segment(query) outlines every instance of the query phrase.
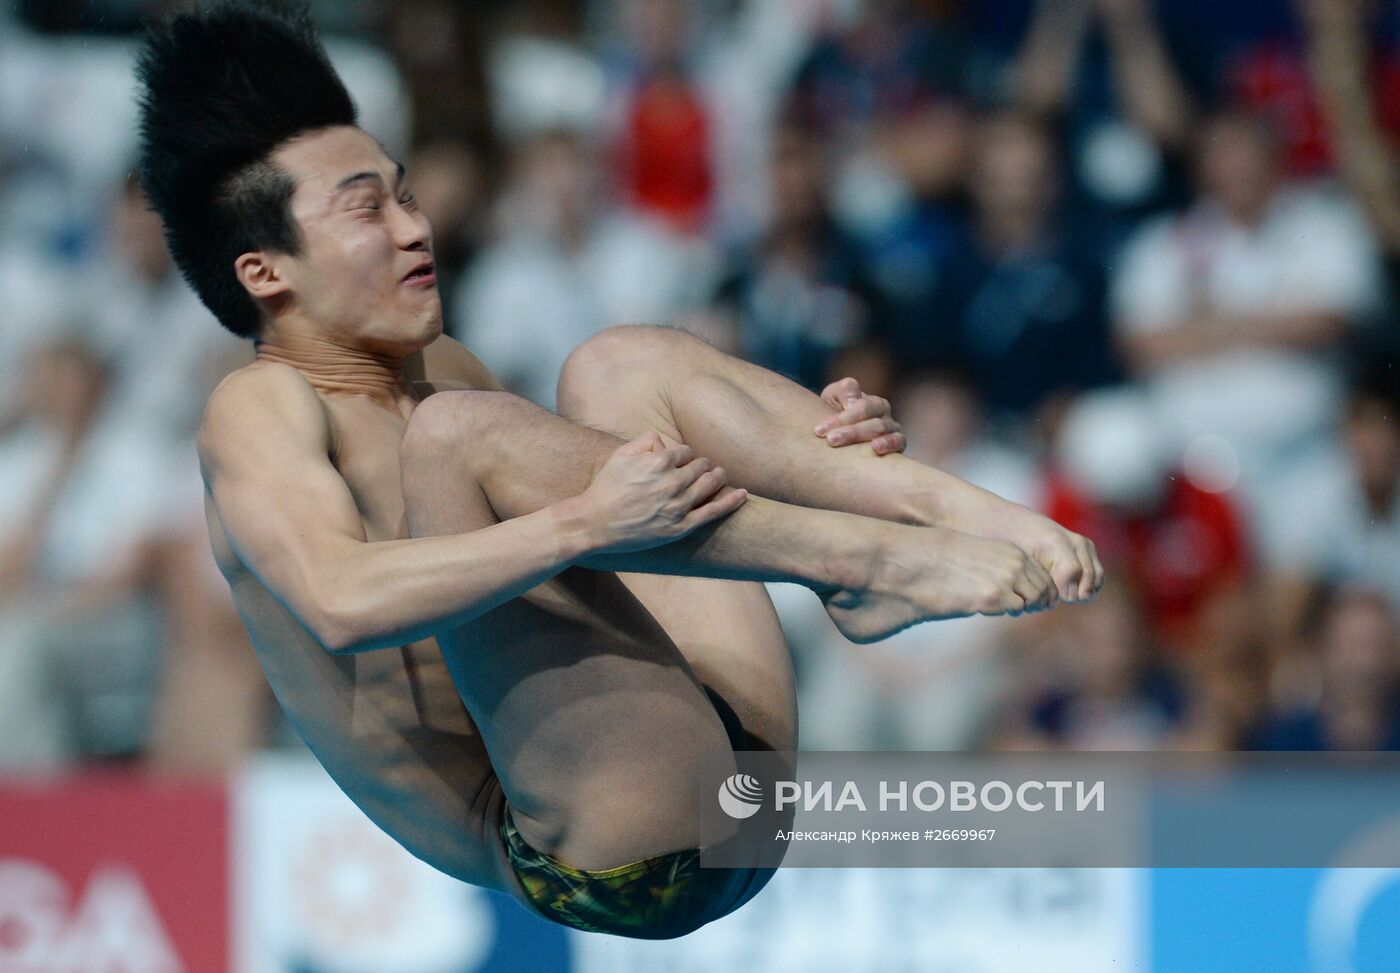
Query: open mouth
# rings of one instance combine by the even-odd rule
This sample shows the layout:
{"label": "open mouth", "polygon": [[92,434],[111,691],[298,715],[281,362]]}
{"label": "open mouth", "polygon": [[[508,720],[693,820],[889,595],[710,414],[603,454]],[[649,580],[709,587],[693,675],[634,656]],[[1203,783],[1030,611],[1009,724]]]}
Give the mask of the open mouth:
{"label": "open mouth", "polygon": [[403,283],[413,285],[426,286],[435,282],[435,266],[430,262],[417,267],[403,278]]}

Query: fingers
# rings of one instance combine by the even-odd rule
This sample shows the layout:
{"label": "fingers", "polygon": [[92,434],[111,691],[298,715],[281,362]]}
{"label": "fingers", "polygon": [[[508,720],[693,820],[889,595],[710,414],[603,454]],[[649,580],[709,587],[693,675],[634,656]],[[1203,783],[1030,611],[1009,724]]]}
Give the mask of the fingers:
{"label": "fingers", "polygon": [[673,467],[681,468],[695,460],[694,449],[684,444],[675,445],[662,450]]}
{"label": "fingers", "polygon": [[879,437],[871,441],[871,445],[876,455],[884,455],[892,453],[903,453],[906,448],[906,439],[902,431],[897,431],[890,434]]}
{"label": "fingers", "polygon": [[826,437],[828,443],[833,446],[840,446],[862,442],[872,442],[876,439],[885,435],[902,434],[900,425],[886,416],[864,420],[832,430]]}
{"label": "fingers", "polygon": [[664,448],[664,444],[659,434],[655,430],[650,430],[640,436],[618,447],[615,453],[642,454],[657,451]]}
{"label": "fingers", "polygon": [[688,511],[727,484],[727,472],[721,467],[717,467],[708,459],[700,458],[681,469],[683,487],[678,492],[685,509]]}
{"label": "fingers", "polygon": [[840,410],[862,396],[860,387],[856,379],[847,376],[830,384],[823,390],[820,397],[834,409]]}
{"label": "fingers", "polygon": [[827,386],[820,397],[839,412],[816,425],[813,433],[827,439],[831,446],[840,446],[868,441],[877,455],[905,451],[906,439],[899,424],[892,419],[890,402],[883,398],[864,394],[854,378],[844,378]]}
{"label": "fingers", "polygon": [[695,508],[680,521],[678,537],[683,536],[705,525],[732,513],[745,503],[749,493],[743,489],[721,489],[711,500]]}
{"label": "fingers", "polygon": [[842,404],[842,411],[824,420],[813,429],[816,434],[826,437],[834,430],[853,425],[864,420],[886,417],[890,416],[890,403],[886,399],[876,396],[864,395],[858,399]]}

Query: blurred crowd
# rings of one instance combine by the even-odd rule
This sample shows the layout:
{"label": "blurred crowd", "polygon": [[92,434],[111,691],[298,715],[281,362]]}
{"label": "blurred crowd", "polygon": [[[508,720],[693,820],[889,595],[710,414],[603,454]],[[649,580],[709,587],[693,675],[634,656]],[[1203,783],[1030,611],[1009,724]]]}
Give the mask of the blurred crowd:
{"label": "blurred crowd", "polygon": [[[1400,5],[1359,0],[327,0],[312,5],[368,129],[407,164],[410,184],[433,223],[446,323],[512,389],[548,407],[568,351],[607,325],[643,321],[683,327],[815,390],[843,374],[892,399],[913,456],[1044,512],[1096,541],[1111,580],[1095,603],[1017,619],[972,618],[917,627],[875,646],[846,644],[807,591],[772,588],[797,660],[804,749],[1400,749]],[[209,389],[252,350],[221,330],[173,270],[156,220],[131,173],[135,132],[131,60],[141,19],[179,5],[165,0],[23,0],[0,6],[0,761],[4,768],[131,760],[169,769],[216,770],[288,739],[209,552],[193,436]]]}

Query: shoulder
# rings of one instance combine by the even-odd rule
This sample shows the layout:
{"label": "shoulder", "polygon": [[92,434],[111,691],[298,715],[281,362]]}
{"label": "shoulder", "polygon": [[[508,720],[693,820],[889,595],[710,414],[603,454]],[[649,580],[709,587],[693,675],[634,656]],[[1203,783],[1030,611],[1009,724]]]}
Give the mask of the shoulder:
{"label": "shoulder", "polygon": [[437,388],[459,388],[493,390],[500,390],[502,386],[486,366],[461,343],[446,335],[442,335],[418,354],[408,365],[409,377],[415,381],[427,382]]}
{"label": "shoulder", "polygon": [[197,441],[201,463],[207,463],[237,450],[253,441],[290,437],[310,443],[329,444],[330,428],[324,404],[304,376],[293,367],[281,363],[255,362],[228,374],[215,388],[206,406]]}

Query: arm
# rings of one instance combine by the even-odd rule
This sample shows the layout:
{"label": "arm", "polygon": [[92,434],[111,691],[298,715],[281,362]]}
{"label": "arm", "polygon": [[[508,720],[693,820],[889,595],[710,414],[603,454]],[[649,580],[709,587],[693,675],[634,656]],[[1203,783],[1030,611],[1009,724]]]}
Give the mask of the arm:
{"label": "arm", "polygon": [[1174,67],[1146,0],[1098,0],[1098,5],[1112,61],[1114,77],[1127,114],[1163,145],[1180,148],[1188,141],[1196,112],[1186,88]]}
{"label": "arm", "polygon": [[[368,543],[354,498],[330,460],[331,433],[324,407],[310,385],[291,367],[271,366],[246,370],[225,381],[212,397],[199,438],[201,465],[221,523],[238,558],[330,652],[343,653],[400,645],[467,621],[540,584],[576,560],[589,555],[665,543],[732,511],[746,498],[741,490],[713,499],[712,476],[694,492],[705,494],[695,500],[687,490],[701,475],[694,465],[655,471],[629,492],[609,480],[587,495],[466,534]],[[678,517],[660,516],[657,483],[669,477],[671,495],[686,494]],[[613,470],[640,456],[643,448],[628,443]]]}
{"label": "arm", "polygon": [[550,509],[463,536],[368,543],[354,498],[329,459],[331,440],[327,416],[317,395],[294,369],[273,366],[241,372],[223,383],[211,399],[198,441],[202,470],[223,527],[239,559],[333,653],[407,643],[481,613],[553,576],[578,554]]}
{"label": "arm", "polygon": [[1014,83],[1016,98],[1026,110],[1043,115],[1059,115],[1066,106],[1081,52],[1089,28],[1091,8],[1089,0],[1041,0],[1036,5],[1032,23],[1014,69]]}
{"label": "arm", "polygon": [[1346,334],[1347,328],[1345,316],[1333,312],[1304,310],[1231,317],[1221,315],[1177,322],[1161,329],[1126,333],[1121,339],[1124,355],[1140,373],[1148,373],[1174,362],[1203,357],[1233,348],[1249,346],[1279,347],[1305,350],[1329,347]]}
{"label": "arm", "polygon": [[1345,180],[1367,210],[1388,250],[1400,253],[1400,166],[1377,123],[1365,74],[1368,43],[1364,5],[1352,0],[1299,0],[1307,30],[1309,64],[1332,132],[1340,170]]}

